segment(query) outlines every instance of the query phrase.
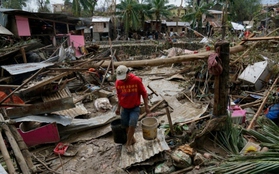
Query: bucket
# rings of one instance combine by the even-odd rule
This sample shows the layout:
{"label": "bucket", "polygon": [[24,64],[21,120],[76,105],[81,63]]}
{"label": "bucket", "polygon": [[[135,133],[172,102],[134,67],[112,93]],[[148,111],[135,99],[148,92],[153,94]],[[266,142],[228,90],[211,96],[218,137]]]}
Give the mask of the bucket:
{"label": "bucket", "polygon": [[126,131],[124,127],[122,127],[121,123],[121,119],[116,119],[118,120],[115,120],[111,122],[111,126],[113,137],[115,143],[125,144],[127,140],[127,136]]}
{"label": "bucket", "polygon": [[146,140],[153,140],[157,138],[157,132],[158,120],[154,117],[145,117],[147,118],[142,119],[141,123],[142,127],[143,138]]}

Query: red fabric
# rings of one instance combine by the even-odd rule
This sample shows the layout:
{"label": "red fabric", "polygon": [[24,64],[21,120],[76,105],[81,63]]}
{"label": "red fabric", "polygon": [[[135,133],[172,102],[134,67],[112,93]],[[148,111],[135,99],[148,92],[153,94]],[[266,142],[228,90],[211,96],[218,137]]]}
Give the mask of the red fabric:
{"label": "red fabric", "polygon": [[125,81],[117,80],[115,84],[116,89],[119,102],[120,106],[124,108],[132,108],[140,105],[141,100],[141,96],[144,98],[148,96],[147,92],[140,78],[131,73],[129,73],[127,78]]}
{"label": "red fabric", "polygon": [[[24,104],[24,101],[19,97],[15,95],[11,95],[10,97],[3,102],[4,103],[9,104],[7,103],[18,104]],[[7,95],[5,92],[1,91],[0,92],[0,101],[2,101]]]}

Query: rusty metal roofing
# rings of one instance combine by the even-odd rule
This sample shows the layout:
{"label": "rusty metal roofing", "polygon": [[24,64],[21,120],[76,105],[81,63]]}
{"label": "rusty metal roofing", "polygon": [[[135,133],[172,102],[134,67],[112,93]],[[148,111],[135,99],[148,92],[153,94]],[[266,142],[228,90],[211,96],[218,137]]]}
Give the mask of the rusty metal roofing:
{"label": "rusty metal roofing", "polygon": [[25,73],[30,72],[46,67],[52,66],[55,64],[51,63],[42,62],[38,63],[28,63],[18,64],[4,65],[0,66],[7,71],[12,75],[16,75]]}
{"label": "rusty metal roofing", "polygon": [[[71,116],[69,117],[75,118],[76,116],[85,115],[89,113],[82,103],[76,103],[74,108],[69,109],[56,112],[52,113],[54,114],[66,116]],[[71,97],[72,97],[72,95],[68,88],[65,88],[53,94],[46,96],[44,96],[42,97],[43,101],[47,101],[56,100],[60,98]]]}
{"label": "rusty metal roofing", "polygon": [[42,20],[42,19],[46,20],[47,19],[53,21],[61,22],[65,23],[76,24],[80,21],[81,21],[79,18],[75,17],[68,16],[67,14],[57,13],[52,13],[32,12],[15,9],[8,9],[0,8],[0,12],[3,13],[11,15],[16,15],[23,16],[31,18],[34,18]]}
{"label": "rusty metal roofing", "polygon": [[122,148],[120,160],[120,168],[125,169],[129,167],[138,163],[143,162],[157,154],[170,149],[168,145],[165,140],[164,131],[163,129],[158,129],[157,132],[157,138],[154,140],[145,140],[143,137],[142,130],[139,125],[139,129],[135,132],[135,139],[138,141],[133,145],[134,151],[134,153],[130,154],[127,153],[126,148],[125,146],[122,146]]}

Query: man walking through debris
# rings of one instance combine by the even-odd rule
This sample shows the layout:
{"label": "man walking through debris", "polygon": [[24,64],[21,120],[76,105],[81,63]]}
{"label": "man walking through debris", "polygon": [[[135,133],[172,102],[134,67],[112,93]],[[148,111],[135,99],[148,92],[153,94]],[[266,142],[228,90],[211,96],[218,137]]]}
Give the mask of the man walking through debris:
{"label": "man walking through debris", "polygon": [[127,152],[133,152],[133,148],[132,145],[137,142],[136,141],[134,137],[135,129],[136,128],[140,112],[140,110],[141,96],[142,96],[144,103],[145,108],[145,112],[149,115],[150,111],[148,104],[148,95],[146,90],[142,82],[141,78],[138,77],[130,72],[130,71],[126,66],[122,65],[121,65],[117,67],[116,72],[116,77],[117,79],[115,85],[117,93],[118,101],[118,106],[116,112],[115,110],[116,115],[120,115],[120,110],[122,107],[121,114],[121,124],[126,128],[127,136],[127,140],[126,144]]}

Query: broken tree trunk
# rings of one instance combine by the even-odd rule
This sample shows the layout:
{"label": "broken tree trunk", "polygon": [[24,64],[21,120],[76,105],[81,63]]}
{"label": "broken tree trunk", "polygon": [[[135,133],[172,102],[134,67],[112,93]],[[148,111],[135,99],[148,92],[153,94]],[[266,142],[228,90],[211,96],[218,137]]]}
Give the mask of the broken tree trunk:
{"label": "broken tree trunk", "polygon": [[260,114],[261,114],[267,100],[270,93],[276,85],[279,78],[279,77],[277,77],[272,85],[268,91],[261,104],[253,118],[250,123],[248,127],[247,126],[247,130],[249,130],[253,128],[255,124],[255,122]]}
{"label": "broken tree trunk", "polygon": [[[159,59],[140,60],[136,61],[128,61],[114,62],[114,66],[124,65],[130,67],[137,67],[152,66],[156,66],[168,64],[178,63],[186,61],[191,61],[201,59],[207,59],[211,52],[210,51],[206,51],[208,52],[204,52],[195,54],[186,55],[176,56],[169,58],[161,59],[157,58]],[[237,46],[229,48],[229,51],[231,54],[243,51],[246,49],[246,46],[240,45]],[[103,67],[107,67],[110,65],[110,61],[105,61],[102,65]],[[90,67],[98,67],[101,65],[94,63],[96,64],[91,65],[87,65],[88,69]]]}
{"label": "broken tree trunk", "polygon": [[275,36],[273,37],[262,37],[250,38],[242,39],[245,41],[254,41],[267,40],[279,40],[279,36]]}
{"label": "broken tree trunk", "polygon": [[[24,157],[20,150],[18,145],[9,128],[6,124],[2,124],[2,128],[4,131],[12,148],[17,161],[19,165],[22,172],[22,173],[27,174],[31,173],[26,162]],[[0,120],[1,122],[5,122],[5,121],[2,115],[0,113]]]}
{"label": "broken tree trunk", "polygon": [[228,95],[228,84],[227,86],[229,79],[229,43],[225,41],[223,41],[215,44],[215,48],[219,47],[220,49],[220,57],[222,61],[222,65],[223,69],[222,73],[218,76],[215,76],[214,87],[214,99],[213,114],[214,116],[218,116],[227,115]]}

